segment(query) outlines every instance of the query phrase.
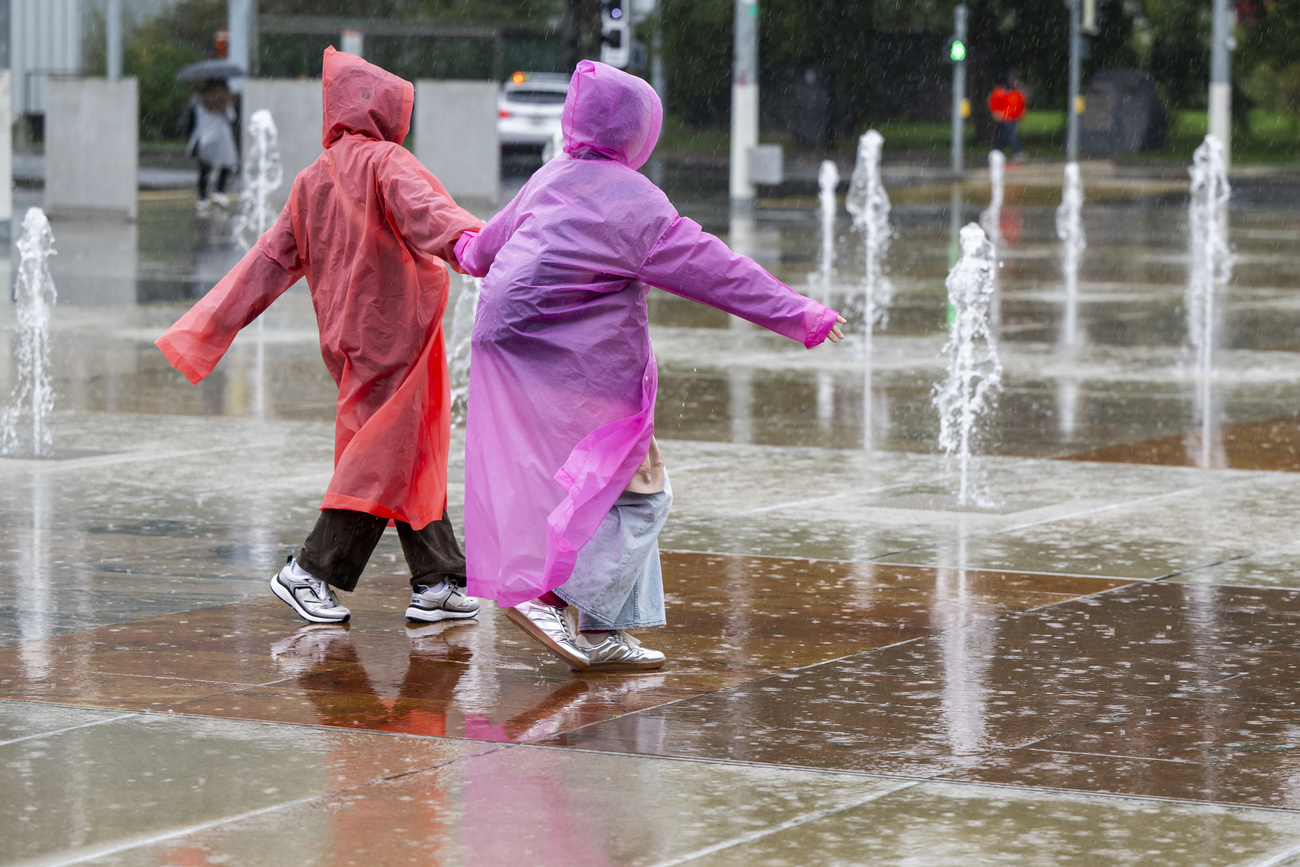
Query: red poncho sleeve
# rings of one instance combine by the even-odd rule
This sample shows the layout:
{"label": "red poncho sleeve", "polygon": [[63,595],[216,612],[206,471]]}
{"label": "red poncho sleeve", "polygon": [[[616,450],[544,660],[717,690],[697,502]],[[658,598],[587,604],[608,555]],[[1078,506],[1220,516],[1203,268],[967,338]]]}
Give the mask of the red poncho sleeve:
{"label": "red poncho sleeve", "polygon": [[275,300],[304,275],[304,267],[293,230],[289,204],[285,206],[280,217],[226,276],[155,342],[173,366],[195,384],[208,375],[224,355],[240,330],[255,319]]}

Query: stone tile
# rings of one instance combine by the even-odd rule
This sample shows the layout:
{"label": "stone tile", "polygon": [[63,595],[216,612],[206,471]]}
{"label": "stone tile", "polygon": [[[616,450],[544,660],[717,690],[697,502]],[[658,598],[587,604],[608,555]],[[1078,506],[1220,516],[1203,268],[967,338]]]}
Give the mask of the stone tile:
{"label": "stone tile", "polygon": [[[1134,750],[1150,765],[1186,763],[1188,751],[1242,752],[1230,764],[1255,781],[1224,802],[1285,807],[1265,787],[1266,779],[1286,780],[1285,762],[1267,770],[1273,750],[1291,750],[1287,739],[1300,723],[1293,708],[1252,704],[1250,686],[1275,681],[1281,693],[1300,665],[1293,649],[1300,594],[1249,588],[1206,588],[1140,583],[1040,609],[1006,616],[627,715],[554,736],[541,742],[565,747],[923,777],[950,775],[967,780],[1191,799],[1225,800],[1219,789],[1184,785],[1173,790],[1118,788],[1092,771],[1088,747],[1102,741],[1100,752]],[[1057,761],[1049,781],[1033,782],[1039,765],[1068,751],[1074,757]],[[1197,740],[1199,730],[1220,727],[1213,741]],[[1183,752],[1147,755],[1165,743]],[[1102,755],[1098,767],[1110,767],[1120,760]],[[1146,725],[1139,738],[1130,726]]]}
{"label": "stone tile", "polygon": [[[774,769],[642,759],[516,747],[269,813],[143,845],[89,862],[106,865],[145,865],[183,853],[192,861],[232,860],[246,865],[337,864],[515,863],[522,858],[537,864],[572,863],[654,865],[825,809],[846,806],[891,790],[897,782],[858,776],[779,771]],[[310,831],[296,847],[287,844],[281,830],[287,824]]]}
{"label": "stone tile", "polygon": [[35,704],[23,702],[0,701],[0,746],[19,740],[23,740],[84,726],[98,725],[121,718],[123,714],[119,712],[101,711],[79,708]]}
{"label": "stone tile", "polygon": [[[1300,470],[1300,416],[1292,415],[1265,421],[1230,424],[1214,429],[1208,451],[1211,456],[1211,468],[1223,468],[1295,472]],[[1071,455],[1068,460],[1151,464],[1170,466],[1200,466],[1199,459],[1205,447],[1199,431],[1183,435],[1123,444]]]}
{"label": "stone tile", "polygon": [[846,809],[830,810],[822,817],[708,853],[701,863],[724,865],[782,865],[866,863],[924,865],[1003,863],[1050,863],[1056,865],[1183,865],[1189,867],[1275,863],[1269,859],[1294,850],[1300,829],[1294,814],[1046,792],[925,782]]}
{"label": "stone tile", "polygon": [[[0,811],[0,859],[7,863],[62,853],[82,855],[236,815],[275,808],[453,762],[482,751],[483,747],[465,742],[405,738],[209,720],[160,717],[149,714],[0,746],[0,761],[6,769],[6,799],[17,808]],[[302,836],[293,837],[293,846],[302,845]]]}

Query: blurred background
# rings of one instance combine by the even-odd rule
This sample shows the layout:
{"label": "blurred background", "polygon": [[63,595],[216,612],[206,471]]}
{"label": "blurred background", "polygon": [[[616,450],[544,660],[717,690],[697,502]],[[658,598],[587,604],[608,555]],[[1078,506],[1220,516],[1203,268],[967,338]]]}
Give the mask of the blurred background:
{"label": "blurred background", "polygon": [[[870,125],[884,133],[893,155],[941,156],[949,150],[950,65],[943,49],[953,30],[953,0],[765,0],[758,8],[762,138],[794,148],[853,150],[858,135]],[[365,57],[409,79],[504,79],[514,71],[569,73],[579,58],[600,56],[602,4],[597,0],[259,0],[251,5],[256,23],[249,73],[266,78],[318,77],[323,47],[340,43],[344,29],[361,33]],[[1209,0],[1098,0],[1095,32],[1084,42],[1083,88],[1104,72],[1135,69],[1152,87],[1166,122],[1144,142],[1140,158],[1184,161],[1205,134],[1212,14]],[[1028,156],[1059,154],[1065,145],[1069,9],[1058,0],[971,0],[969,7],[967,77],[973,108],[966,134],[974,141],[991,141],[994,123],[982,98],[1008,70],[1018,71],[1029,106],[1019,128]],[[668,116],[663,146],[670,150],[725,154],[731,92],[734,0],[665,0],[643,4],[653,11],[635,24],[629,69],[650,78],[658,56]],[[190,89],[175,76],[187,64],[223,53],[229,20],[228,0],[121,0],[124,75],[139,79],[140,139],[146,160],[183,156],[185,137],[182,121]],[[1232,107],[1234,159],[1278,162],[1293,158],[1300,119],[1300,0],[1241,0],[1234,5]],[[42,80],[51,75],[103,75],[106,68],[106,20],[115,0],[10,0],[0,5],[11,34],[14,101],[20,148],[41,143]]]}

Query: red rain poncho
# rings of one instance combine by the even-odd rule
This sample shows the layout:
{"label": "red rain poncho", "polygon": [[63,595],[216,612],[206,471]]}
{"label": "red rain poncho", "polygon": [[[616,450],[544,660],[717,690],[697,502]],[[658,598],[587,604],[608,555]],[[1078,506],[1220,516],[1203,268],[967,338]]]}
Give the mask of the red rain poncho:
{"label": "red rain poncho", "polygon": [[652,435],[657,372],[649,338],[646,296],[648,284],[729,312],[812,347],[822,342],[836,321],[836,313],[786,287],[750,259],[735,254],[691,219],[680,217],[664,194],[636,169],[646,162],[657,140],[662,115],[658,97],[646,82],[602,64],[583,60],[573,76],[562,117],[566,156],[545,164],[502,211],[456,246],[467,272],[485,277],[473,333],[467,428],[465,543],[469,593],[513,606],[561,585],[570,577],[576,557],[646,457]]}
{"label": "red rain poncho", "polygon": [[418,529],[441,517],[445,504],[449,430],[449,396],[441,321],[447,300],[448,280],[443,260],[458,269],[452,246],[464,231],[480,227],[481,221],[457,206],[436,178],[401,146],[410,126],[414,91],[411,83],[351,55],[328,48],[323,65],[324,153],[297,177],[282,215],[237,266],[156,343],[172,364],[195,383],[211,372],[238,333],[302,276],[306,276],[318,320],[322,357],[339,387],[335,437],[335,471],[320,508],[348,509],[403,521]]}

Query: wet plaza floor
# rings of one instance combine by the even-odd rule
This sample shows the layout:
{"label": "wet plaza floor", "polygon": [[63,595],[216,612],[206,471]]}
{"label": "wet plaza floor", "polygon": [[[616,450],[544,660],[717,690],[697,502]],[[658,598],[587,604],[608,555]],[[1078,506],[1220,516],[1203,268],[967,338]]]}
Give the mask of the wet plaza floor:
{"label": "wet plaza floor", "polygon": [[[958,508],[939,453],[931,392],[943,374],[944,293],[955,194],[965,223],[988,201],[981,184],[898,183],[891,267],[899,295],[867,365],[854,342],[810,351],[654,291],[650,309],[661,378],[656,424],[676,495],[662,543],[669,626],[640,636],[670,658],[662,672],[574,676],[487,605],[477,622],[408,627],[401,549],[386,537],[349,605],[348,626],[303,626],[265,584],[311,525],[331,469],[334,389],[320,361],[310,300],[300,286],[278,301],[202,385],[190,387],[151,344],[238,256],[183,192],[143,192],[139,224],[55,219],[55,460],[0,459],[0,863],[133,865],[448,864],[1023,864],[1300,865],[1300,489],[1300,183],[1242,176],[1231,215],[1237,269],[1220,303],[1210,400],[1203,399],[1184,320],[1186,194],[1176,173],[1127,176],[1095,163],[1084,167],[1087,242],[1076,309],[1066,303],[1053,224],[1055,166],[1012,169],[1004,215],[998,335],[1006,387],[980,441],[986,507]],[[752,226],[731,224],[717,199],[673,192],[685,212],[752,252],[789,284],[807,289],[819,242],[812,198],[765,199]],[[830,299],[853,302],[858,237],[843,214],[840,271]],[[452,446],[451,513],[460,526],[462,436]],[[13,379],[9,352],[0,353],[0,387]]]}

